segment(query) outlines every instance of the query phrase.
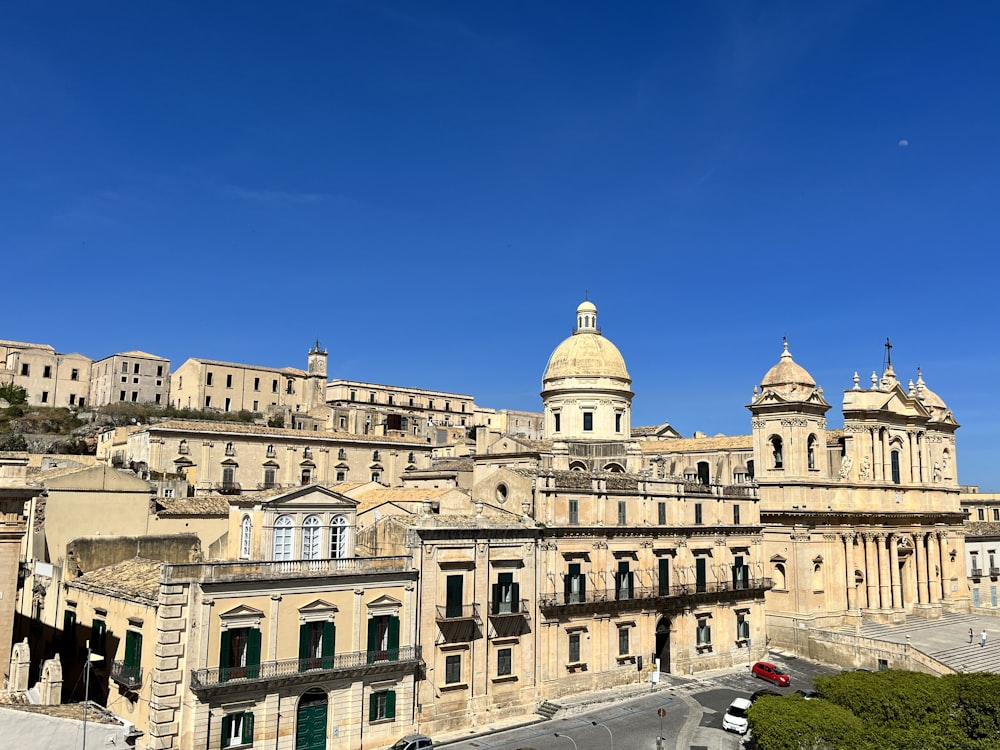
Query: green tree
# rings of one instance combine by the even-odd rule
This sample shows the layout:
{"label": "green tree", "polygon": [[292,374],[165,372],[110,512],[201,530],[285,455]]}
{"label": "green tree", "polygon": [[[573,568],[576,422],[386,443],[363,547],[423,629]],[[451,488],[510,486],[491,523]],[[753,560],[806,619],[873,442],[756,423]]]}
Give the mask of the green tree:
{"label": "green tree", "polygon": [[0,451],[27,451],[28,447],[25,437],[20,432],[9,432],[0,435]]}

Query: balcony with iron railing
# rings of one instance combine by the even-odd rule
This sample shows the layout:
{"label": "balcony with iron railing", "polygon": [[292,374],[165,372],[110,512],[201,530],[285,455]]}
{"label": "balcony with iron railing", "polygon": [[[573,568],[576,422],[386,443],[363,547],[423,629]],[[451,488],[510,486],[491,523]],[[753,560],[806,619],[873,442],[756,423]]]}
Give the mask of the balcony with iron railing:
{"label": "balcony with iron railing", "polygon": [[1000,567],[990,566],[989,571],[989,576],[994,577],[1000,576]]}
{"label": "balcony with iron railing", "polygon": [[238,687],[262,683],[315,681],[318,677],[328,679],[412,669],[421,662],[421,647],[417,645],[378,651],[361,651],[322,657],[302,659],[289,659],[237,667],[218,667],[191,671],[191,689],[196,692],[224,686]]}
{"label": "balcony with iron railing", "polygon": [[529,615],[528,602],[527,598],[514,601],[494,601],[490,602],[488,614],[490,618],[517,617],[526,617]]}
{"label": "balcony with iron railing", "polygon": [[236,495],[241,494],[241,487],[240,483],[233,481],[225,481],[214,484],[215,491],[223,495]]}
{"label": "balcony with iron railing", "polygon": [[436,621],[441,622],[480,621],[479,603],[471,603],[473,604],[453,605],[436,605]]}
{"label": "balcony with iron railing", "polygon": [[563,592],[543,594],[539,598],[539,608],[550,611],[566,607],[583,610],[632,610],[656,603],[683,606],[703,603],[724,598],[737,599],[762,596],[765,591],[773,587],[773,582],[769,577],[736,581],[730,580],[662,586],[625,586],[608,589],[597,589],[580,592]]}
{"label": "balcony with iron railing", "polygon": [[142,670],[141,666],[128,664],[124,661],[120,660],[116,660],[112,662],[110,673],[110,679],[127,689],[134,690],[142,686]]}
{"label": "balcony with iron railing", "polygon": [[972,566],[970,576],[976,578],[983,576],[983,568],[973,567]]}

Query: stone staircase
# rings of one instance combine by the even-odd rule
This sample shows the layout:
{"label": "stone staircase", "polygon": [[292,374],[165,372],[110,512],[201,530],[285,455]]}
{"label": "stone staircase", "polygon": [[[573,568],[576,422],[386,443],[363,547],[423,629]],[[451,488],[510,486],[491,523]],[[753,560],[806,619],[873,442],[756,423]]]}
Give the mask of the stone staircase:
{"label": "stone staircase", "polygon": [[[976,614],[948,613],[937,619],[927,620],[911,617],[902,625],[881,624],[865,622],[860,629],[860,636],[895,643],[905,643],[908,637],[911,646],[959,672],[970,672],[983,671],[1000,673],[1000,619]],[[980,644],[980,634],[985,628],[988,635],[987,645],[984,649]],[[970,627],[974,632],[973,643],[969,644],[968,633]],[[852,626],[843,628],[843,632],[857,632]]]}
{"label": "stone staircase", "polygon": [[536,710],[536,713],[547,719],[551,719],[563,708],[558,704],[547,701],[543,701]]}

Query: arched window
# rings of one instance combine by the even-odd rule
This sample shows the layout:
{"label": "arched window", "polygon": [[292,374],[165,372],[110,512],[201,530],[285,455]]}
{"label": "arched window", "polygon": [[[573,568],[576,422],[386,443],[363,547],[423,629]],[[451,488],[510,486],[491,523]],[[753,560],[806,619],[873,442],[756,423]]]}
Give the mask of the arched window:
{"label": "arched window", "polygon": [[273,560],[291,560],[292,556],[294,531],[292,518],[286,514],[276,519],[274,526],[274,537]]}
{"label": "arched window", "polygon": [[241,523],[240,559],[249,559],[251,554],[252,526],[252,522],[249,516],[244,516]]}
{"label": "arched window", "polygon": [[335,559],[346,558],[348,553],[347,546],[347,519],[343,516],[335,516],[331,522],[330,537],[330,557]]}
{"label": "arched window", "polygon": [[810,435],[807,441],[807,465],[808,469],[816,469],[816,449],[817,437],[814,435]]}
{"label": "arched window", "polygon": [[709,463],[705,461],[702,461],[697,463],[697,475],[699,483],[706,486],[710,484],[710,468]]}
{"label": "arched window", "polygon": [[771,450],[772,450],[773,468],[778,469],[784,468],[783,467],[782,438],[776,435],[770,438]]}
{"label": "arched window", "polygon": [[319,517],[314,515],[310,515],[303,521],[302,540],[302,549],[301,558],[309,560],[320,558],[320,527],[321,523]]}
{"label": "arched window", "polygon": [[312,474],[310,467],[306,467],[301,469],[301,485],[308,485],[311,481]]}
{"label": "arched window", "polygon": [[900,474],[900,453],[897,449],[890,452],[891,466],[891,479],[894,484],[900,484],[901,479]]}
{"label": "arched window", "polygon": [[822,567],[821,563],[817,562],[814,564],[812,576],[812,586],[814,592],[819,592],[824,590],[822,571]]}

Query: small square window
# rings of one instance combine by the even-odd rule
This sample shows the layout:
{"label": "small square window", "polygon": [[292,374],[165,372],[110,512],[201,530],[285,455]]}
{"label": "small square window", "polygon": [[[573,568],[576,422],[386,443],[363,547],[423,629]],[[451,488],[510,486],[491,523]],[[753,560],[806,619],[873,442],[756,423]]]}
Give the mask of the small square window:
{"label": "small square window", "polygon": [[47,365],[43,367],[43,378],[51,378],[51,366]]}
{"label": "small square window", "polygon": [[497,676],[507,676],[512,674],[512,648],[500,648],[497,653]]}

